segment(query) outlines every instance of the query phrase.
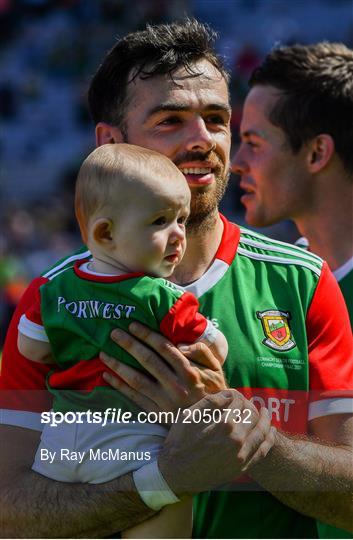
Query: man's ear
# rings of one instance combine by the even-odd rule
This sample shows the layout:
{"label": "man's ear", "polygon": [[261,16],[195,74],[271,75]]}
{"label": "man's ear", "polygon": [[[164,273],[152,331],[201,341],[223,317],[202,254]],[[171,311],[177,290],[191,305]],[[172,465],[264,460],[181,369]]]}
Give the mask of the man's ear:
{"label": "man's ear", "polygon": [[332,157],[335,151],[335,146],[334,141],[331,135],[325,134],[319,134],[310,141],[309,145],[308,161],[308,165],[310,172],[315,173],[319,172],[328,164]]}
{"label": "man's ear", "polygon": [[93,223],[92,234],[93,238],[95,242],[99,244],[104,244],[107,248],[113,241],[112,233],[113,223],[110,219],[106,218],[99,218]]}
{"label": "man's ear", "polygon": [[120,129],[104,122],[99,122],[96,126],[95,130],[96,140],[96,147],[106,144],[111,143],[120,143],[124,142],[122,133]]}

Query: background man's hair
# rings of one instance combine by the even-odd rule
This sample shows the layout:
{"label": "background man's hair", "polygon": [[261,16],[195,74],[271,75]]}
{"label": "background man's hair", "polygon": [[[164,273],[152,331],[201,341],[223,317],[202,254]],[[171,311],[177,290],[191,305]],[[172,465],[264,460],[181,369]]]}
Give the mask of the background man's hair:
{"label": "background man's hair", "polygon": [[170,24],[148,25],[144,30],[131,33],[120,39],[107,55],[92,79],[88,93],[89,110],[95,124],[102,121],[124,129],[124,114],[128,101],[127,85],[137,77],[144,78],[167,74],[172,77],[175,70],[183,66],[192,76],[196,76],[194,63],[203,59],[208,60],[228,81],[228,76],[221,59],[216,53],[213,47],[217,34],[208,26],[193,19],[187,19],[183,22]]}
{"label": "background man's hair", "polygon": [[269,115],[270,121],[285,132],[290,146],[294,152],[298,152],[304,143],[320,133],[326,133],[331,135],[335,143],[335,149],[348,173],[353,174],[353,51],[340,43],[321,42],[313,45],[296,45],[276,48],[267,55],[264,61],[253,73],[249,81],[250,88],[256,85],[271,85],[281,90],[283,94],[274,107]]}

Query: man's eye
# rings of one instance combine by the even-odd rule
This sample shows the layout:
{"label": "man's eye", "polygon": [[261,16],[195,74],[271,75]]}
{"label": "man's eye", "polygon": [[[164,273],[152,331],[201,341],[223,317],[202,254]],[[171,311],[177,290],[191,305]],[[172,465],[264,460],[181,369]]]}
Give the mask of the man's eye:
{"label": "man's eye", "polygon": [[171,117],[166,118],[158,123],[160,124],[158,125],[171,125],[176,124],[180,122],[180,118],[175,116],[171,116]]}
{"label": "man's eye", "polygon": [[207,116],[206,121],[210,123],[224,125],[226,124],[226,120],[225,119],[222,115],[214,114],[212,115]]}
{"label": "man's eye", "polygon": [[250,140],[246,141],[246,144],[252,148],[254,148],[259,147],[257,146],[259,145],[254,142]]}
{"label": "man's eye", "polygon": [[157,219],[153,221],[152,225],[159,226],[164,225],[166,222],[166,218],[164,217],[161,217],[157,218]]}

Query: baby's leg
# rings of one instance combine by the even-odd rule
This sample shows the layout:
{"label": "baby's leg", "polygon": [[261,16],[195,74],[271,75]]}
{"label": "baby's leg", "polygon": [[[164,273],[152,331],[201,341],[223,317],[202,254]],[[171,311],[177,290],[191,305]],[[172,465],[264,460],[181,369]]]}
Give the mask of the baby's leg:
{"label": "baby's leg", "polygon": [[192,497],[187,497],[179,502],[163,507],[159,513],[147,520],[134,527],[128,529],[122,532],[121,538],[126,539],[151,538],[191,538],[192,530]]}

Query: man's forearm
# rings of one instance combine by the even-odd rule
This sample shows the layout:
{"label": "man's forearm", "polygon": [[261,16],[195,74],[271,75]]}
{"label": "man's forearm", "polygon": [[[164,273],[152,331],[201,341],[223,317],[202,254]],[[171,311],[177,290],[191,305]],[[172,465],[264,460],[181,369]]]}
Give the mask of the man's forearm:
{"label": "man's forearm", "polygon": [[0,498],[0,523],[1,537],[25,538],[38,537],[103,537],[128,528],[150,517],[154,512],[146,507],[134,489],[132,475],[128,475],[104,484],[74,484],[57,482],[46,478],[31,471],[24,471],[13,485],[2,486]]}
{"label": "man's forearm", "polygon": [[265,460],[251,468],[250,474],[258,483],[271,492],[280,500],[287,505],[304,514],[344,529],[352,531],[352,485],[353,481],[352,454],[350,450],[340,447],[329,446],[307,439],[300,439],[278,433],[275,444]]}
{"label": "man's forearm", "polygon": [[33,472],[31,468],[40,437],[40,432],[12,426],[0,425],[0,537],[25,538],[42,537],[103,537],[128,528],[150,517],[154,512],[146,507],[135,490],[131,474],[124,476],[103,484],[75,484],[58,482]]}

